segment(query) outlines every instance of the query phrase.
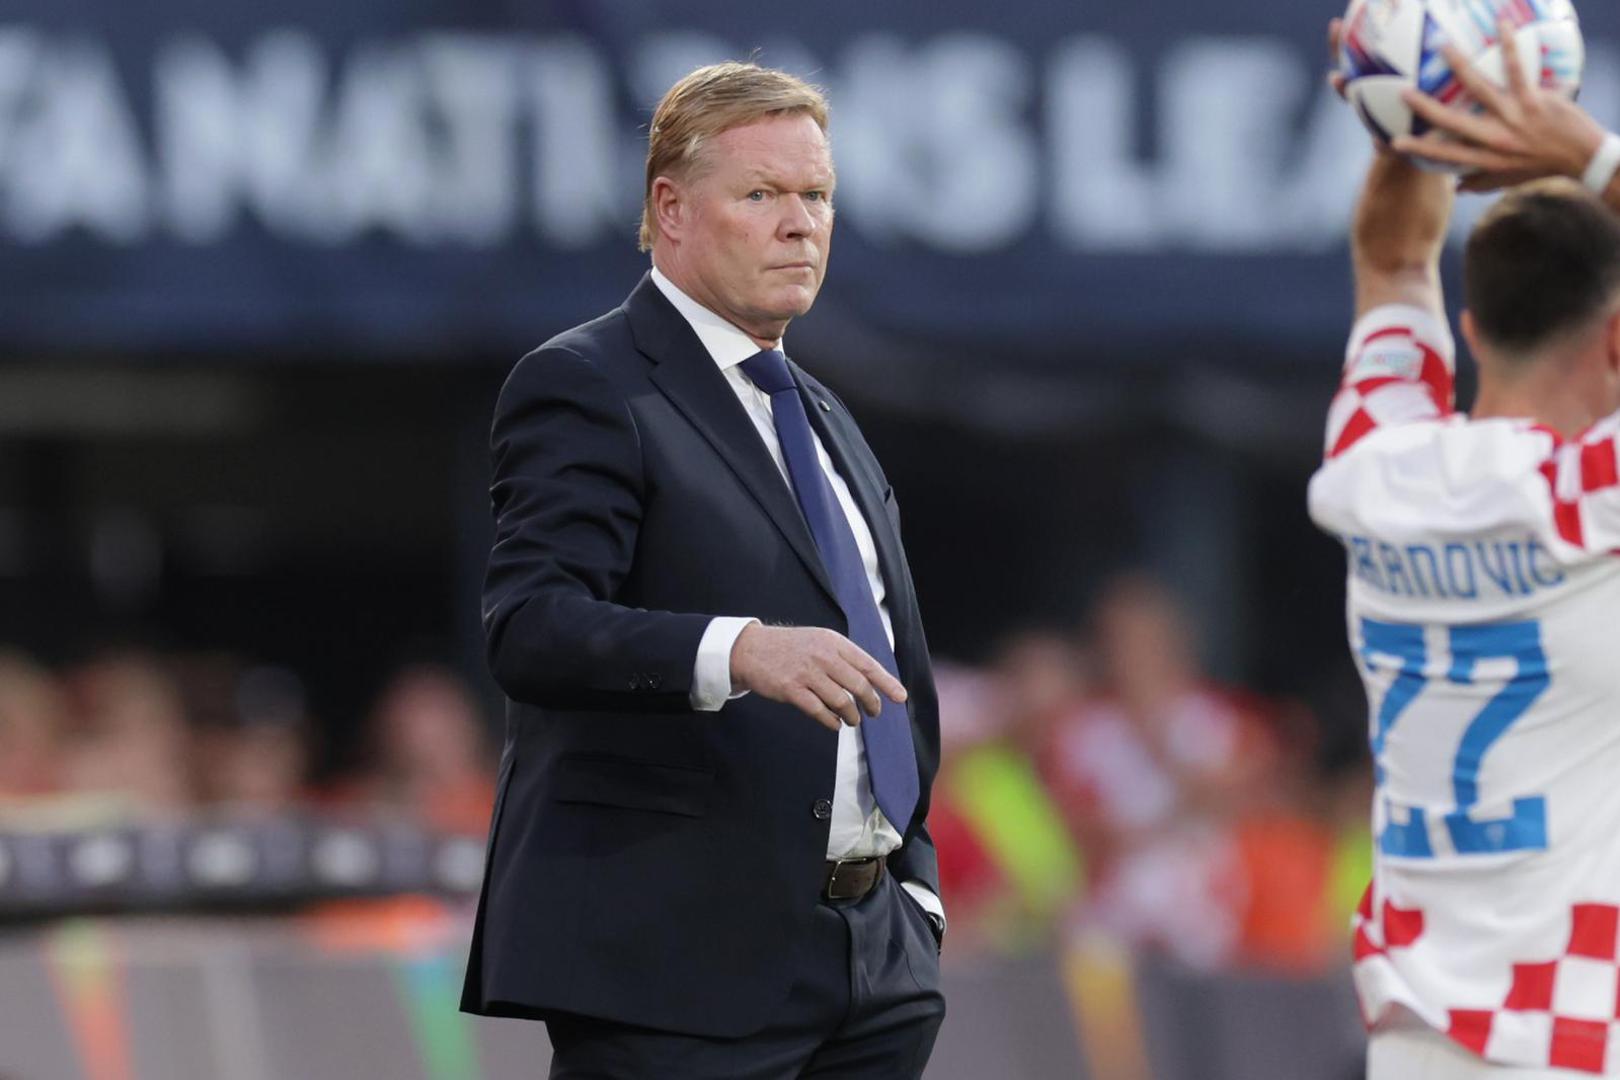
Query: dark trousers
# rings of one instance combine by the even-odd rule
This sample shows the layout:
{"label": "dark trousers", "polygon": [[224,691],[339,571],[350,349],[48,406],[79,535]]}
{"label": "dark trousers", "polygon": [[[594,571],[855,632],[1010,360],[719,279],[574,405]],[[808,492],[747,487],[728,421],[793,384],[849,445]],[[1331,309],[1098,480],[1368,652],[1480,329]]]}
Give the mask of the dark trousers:
{"label": "dark trousers", "polygon": [[895,1080],[921,1077],[944,1016],[936,942],[926,916],[893,879],[887,876],[861,901],[819,902],[813,918],[813,943],[799,975],[775,1019],[764,1030],[738,1039],[720,1039],[671,1033],[582,1017],[553,1017],[546,1022],[553,1049],[551,1080],[794,1080],[800,1078]]}

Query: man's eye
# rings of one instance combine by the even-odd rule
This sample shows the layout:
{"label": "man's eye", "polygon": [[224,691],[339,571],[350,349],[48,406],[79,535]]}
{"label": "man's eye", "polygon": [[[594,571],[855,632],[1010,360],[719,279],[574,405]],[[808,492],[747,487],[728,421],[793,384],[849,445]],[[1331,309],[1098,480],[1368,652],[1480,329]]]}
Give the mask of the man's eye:
{"label": "man's eye", "polygon": [[805,198],[810,201],[815,202],[822,202],[826,200],[825,192],[817,190],[813,190],[805,193]]}
{"label": "man's eye", "polygon": [[750,201],[757,202],[763,202],[766,194],[763,190],[756,190],[749,193],[747,197]]}

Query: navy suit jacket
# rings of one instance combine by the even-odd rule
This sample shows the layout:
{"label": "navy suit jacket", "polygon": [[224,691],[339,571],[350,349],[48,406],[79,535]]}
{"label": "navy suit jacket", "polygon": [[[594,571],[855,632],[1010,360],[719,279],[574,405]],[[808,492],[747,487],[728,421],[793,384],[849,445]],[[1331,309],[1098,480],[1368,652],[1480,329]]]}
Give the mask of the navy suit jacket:
{"label": "navy suit jacket", "polygon": [[[789,992],[821,885],[835,784],[837,736],[791,707],[749,694],[710,714],[689,705],[697,646],[712,616],[749,616],[784,625],[848,628],[793,495],[728,382],[687,323],[647,277],[621,307],[550,341],[518,362],[499,396],[492,433],[495,533],[483,598],[489,664],[508,699],[507,732],[462,1008],[479,1014],[539,1017],[561,1011],[699,1035],[739,1036],[762,1028]],[[807,413],[870,526],[887,588],[900,676],[906,687],[922,796],[889,869],[939,892],[935,852],[924,823],[939,747],[936,693],[891,489],[850,414],[838,398],[795,366]]]}

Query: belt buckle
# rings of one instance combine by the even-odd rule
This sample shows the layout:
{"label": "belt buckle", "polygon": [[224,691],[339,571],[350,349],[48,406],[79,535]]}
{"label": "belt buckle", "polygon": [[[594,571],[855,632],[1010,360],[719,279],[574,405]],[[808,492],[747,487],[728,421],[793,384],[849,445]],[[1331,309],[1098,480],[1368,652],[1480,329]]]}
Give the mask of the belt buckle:
{"label": "belt buckle", "polygon": [[825,886],[825,896],[829,899],[859,899],[856,894],[840,895],[837,891],[837,885],[839,881],[839,876],[844,867],[865,866],[877,861],[870,857],[832,860],[833,865]]}

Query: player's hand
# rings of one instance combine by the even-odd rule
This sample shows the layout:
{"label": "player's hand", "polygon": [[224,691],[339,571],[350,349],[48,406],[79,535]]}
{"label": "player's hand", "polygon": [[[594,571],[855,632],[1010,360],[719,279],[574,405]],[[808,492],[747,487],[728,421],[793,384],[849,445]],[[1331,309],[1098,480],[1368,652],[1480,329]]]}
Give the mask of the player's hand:
{"label": "player's hand", "polygon": [[1464,191],[1489,191],[1548,176],[1581,177],[1604,138],[1604,129],[1580,107],[1560,93],[1531,83],[1524,75],[1512,25],[1504,21],[1497,27],[1509,86],[1502,90],[1481,74],[1456,48],[1447,45],[1442,52],[1469,97],[1483,107],[1483,113],[1474,114],[1466,102],[1449,107],[1411,88],[1402,95],[1408,106],[1436,130],[1419,137],[1398,137],[1393,144],[1395,151],[1473,170],[1459,185]]}
{"label": "player's hand", "polygon": [[1341,69],[1341,53],[1344,22],[1342,18],[1335,17],[1330,20],[1328,28],[1329,66],[1327,77],[1328,84],[1341,99],[1346,99],[1346,90],[1347,80]]}
{"label": "player's hand", "polygon": [[746,626],[734,643],[731,655],[732,687],[791,705],[835,732],[843,725],[859,725],[863,715],[876,716],[882,709],[880,694],[899,704],[907,699],[907,690],[872,657],[842,635],[824,628],[773,627],[755,623]]}

